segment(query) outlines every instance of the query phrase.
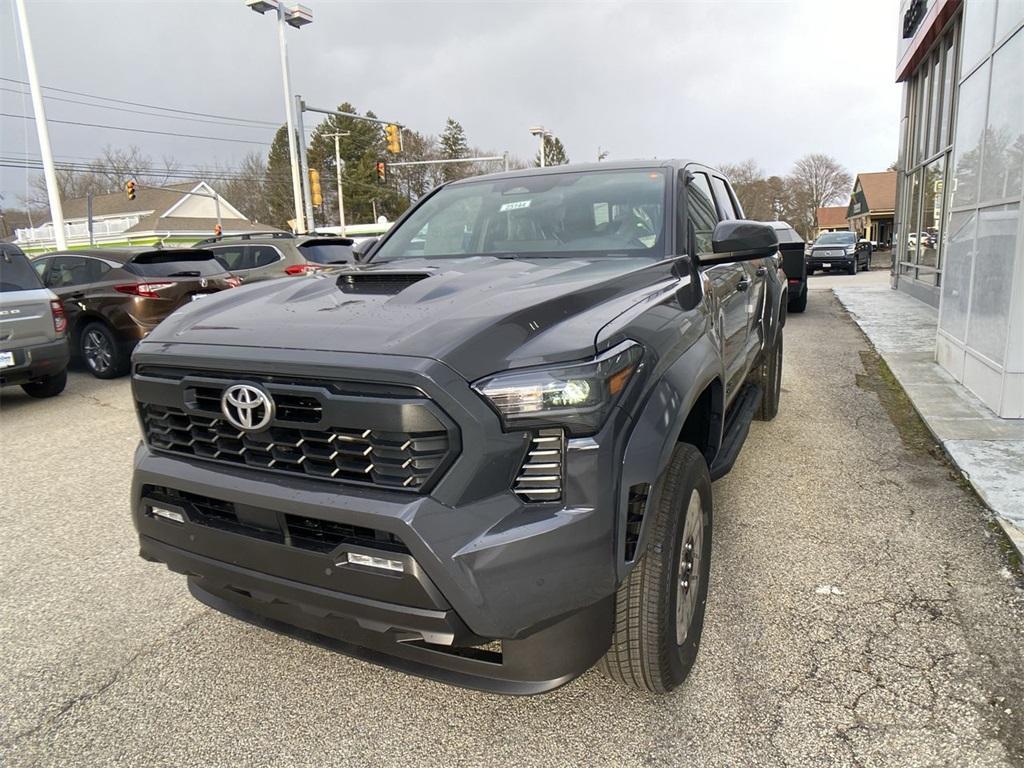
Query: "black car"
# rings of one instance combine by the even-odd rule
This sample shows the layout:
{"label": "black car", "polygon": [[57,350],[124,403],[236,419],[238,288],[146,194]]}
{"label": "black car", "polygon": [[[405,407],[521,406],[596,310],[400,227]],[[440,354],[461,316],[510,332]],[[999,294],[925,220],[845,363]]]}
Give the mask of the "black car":
{"label": "black car", "polygon": [[853,275],[860,269],[866,271],[870,269],[872,250],[870,242],[859,239],[856,233],[850,230],[822,233],[812,245],[807,255],[807,272],[812,275],[816,270],[829,271],[842,269]]}
{"label": "black car", "polygon": [[[362,263],[305,279],[260,282],[186,306],[154,330],[136,349],[132,385],[144,438],[135,455],[131,510],[143,557],[186,575],[193,596],[227,614],[416,674],[506,694],[551,691],[598,662],[605,675],[644,690],[666,693],[685,678],[696,658],[707,600],[712,534],[712,482],[731,470],[753,419],[771,420],[779,408],[788,288],[772,227],[747,220],[723,175],[696,162],[656,161],[523,170],[448,183],[426,195],[380,240],[357,248]],[[759,482],[783,482],[768,469]]]}

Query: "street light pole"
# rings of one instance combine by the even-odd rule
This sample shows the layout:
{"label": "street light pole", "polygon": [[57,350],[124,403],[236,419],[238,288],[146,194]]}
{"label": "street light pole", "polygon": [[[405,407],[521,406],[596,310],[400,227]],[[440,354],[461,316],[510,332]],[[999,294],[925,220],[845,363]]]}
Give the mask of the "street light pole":
{"label": "street light pole", "polygon": [[546,137],[553,135],[547,129],[542,126],[537,126],[530,128],[530,133],[535,136],[539,136],[540,140],[540,152],[539,156],[540,162],[540,167],[543,168],[546,166]]}
{"label": "street light pole", "polygon": [[338,197],[340,236],[345,237],[345,218],[343,198],[343,193],[342,176],[344,165],[340,155],[340,137],[351,135],[350,132],[337,132],[328,135],[334,137],[336,161],[336,173]]}
{"label": "street light pole", "polygon": [[299,232],[305,232],[305,228],[302,195],[301,180],[295,132],[295,122],[292,101],[285,29],[285,9],[282,2],[277,2],[277,10],[279,47],[282,71],[285,100],[288,137],[296,227]]}
{"label": "street light pole", "polygon": [[64,229],[64,220],[59,189],[57,181],[44,106],[35,63],[24,0],[15,0],[29,80],[38,141],[46,185],[52,225],[54,230],[56,247],[60,250],[66,250],[68,246]]}

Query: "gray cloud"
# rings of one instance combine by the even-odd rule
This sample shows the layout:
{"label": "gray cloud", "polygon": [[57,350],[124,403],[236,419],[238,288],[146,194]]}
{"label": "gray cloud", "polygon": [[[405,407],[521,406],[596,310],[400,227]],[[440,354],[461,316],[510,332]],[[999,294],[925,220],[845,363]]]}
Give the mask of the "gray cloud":
{"label": "gray cloud", "polygon": [[[595,158],[599,144],[614,158],[688,156],[714,163],[754,157],[770,172],[784,173],[796,157],[810,151],[830,152],[853,171],[880,170],[896,158],[899,88],[894,84],[896,11],[886,0],[771,2],[366,2],[307,0],[315,15],[314,25],[288,34],[294,88],[314,104],[331,107],[344,99],[425,132],[439,132],[448,114],[462,121],[473,144],[530,158],[536,147],[526,128],[540,122],[559,134],[574,162]],[[246,10],[241,0],[210,2],[48,2],[28,0],[40,77],[46,85],[192,110],[283,121],[283,102],[274,23]],[[245,145],[53,125],[51,132],[57,157],[89,158],[107,144],[137,144],[154,157],[172,155],[187,165],[231,161],[245,152]],[[230,128],[49,102],[49,117],[269,142],[273,129]],[[5,77],[24,79],[10,1],[0,3],[0,63]],[[3,154],[38,153],[33,127],[18,120],[0,118]],[[23,173],[2,168],[0,186],[10,205],[24,190]],[[25,113],[31,109],[27,99],[2,90],[2,112]]]}

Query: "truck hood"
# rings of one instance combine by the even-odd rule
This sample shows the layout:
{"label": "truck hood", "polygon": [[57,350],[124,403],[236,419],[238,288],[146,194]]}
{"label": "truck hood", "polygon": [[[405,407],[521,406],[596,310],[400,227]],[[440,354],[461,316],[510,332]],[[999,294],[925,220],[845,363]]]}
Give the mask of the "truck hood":
{"label": "truck hood", "polygon": [[596,333],[636,294],[672,279],[672,262],[620,257],[523,259],[471,257],[463,259],[412,259],[325,272],[313,277],[285,278],[230,290],[189,304],[164,321],[147,339],[147,348],[155,342],[256,347],[263,349],[298,349],[427,357],[441,361],[470,380],[499,370],[554,361],[586,358],[594,353]]}

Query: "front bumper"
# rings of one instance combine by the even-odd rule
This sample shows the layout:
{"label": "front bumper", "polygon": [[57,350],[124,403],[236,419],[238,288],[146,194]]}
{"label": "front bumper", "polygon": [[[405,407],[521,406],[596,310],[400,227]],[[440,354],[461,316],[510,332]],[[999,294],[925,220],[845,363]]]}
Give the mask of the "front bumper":
{"label": "front bumper", "polygon": [[[188,575],[193,594],[211,606],[281,631],[310,633],[339,650],[447,682],[509,693],[538,693],[561,685],[589,668],[608,649],[613,623],[612,599],[616,588],[614,456],[617,450],[611,438],[624,416],[617,411],[603,432],[591,439],[567,441],[563,502],[528,505],[508,490],[529,445],[530,433],[502,433],[496,416],[467,385],[440,364],[424,361],[407,372],[460,427],[462,451],[428,495],[352,486],[172,456],[141,444],[134,459],[133,509],[142,555]],[[307,551],[289,542],[286,520],[290,515],[377,532],[403,544],[402,551],[377,550],[372,542],[342,543],[328,551]],[[268,535],[203,523],[190,507],[188,493],[230,504]],[[400,575],[345,563],[348,551],[400,560],[405,568]],[[180,524],[150,514],[153,505],[174,507],[186,519]],[[186,501],[169,501],[158,489],[172,489],[186,495]],[[500,653],[487,645],[500,640]]]}
{"label": "front bumper", "polygon": [[849,256],[827,257],[811,255],[806,258],[807,270],[842,269],[847,269],[853,265],[856,256]]}
{"label": "front bumper", "polygon": [[0,385],[24,384],[51,375],[58,374],[67,368],[70,357],[69,346],[66,338],[61,338],[54,341],[13,350],[16,365],[0,370]]}

